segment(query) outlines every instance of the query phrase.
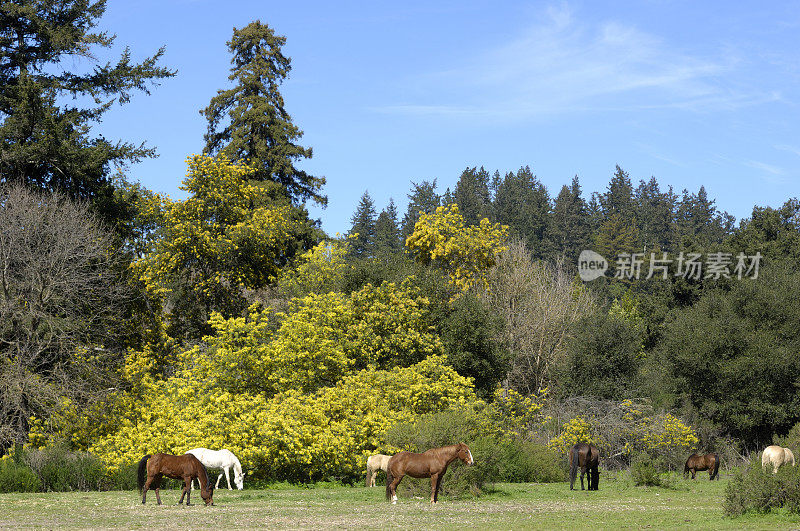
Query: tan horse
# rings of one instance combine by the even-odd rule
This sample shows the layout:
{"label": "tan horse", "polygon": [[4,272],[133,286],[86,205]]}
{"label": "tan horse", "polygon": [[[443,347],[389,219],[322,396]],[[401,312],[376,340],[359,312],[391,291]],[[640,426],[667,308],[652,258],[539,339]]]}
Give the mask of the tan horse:
{"label": "tan horse", "polygon": [[197,477],[201,488],[201,496],[206,505],[213,505],[213,488],[210,484],[207,469],[193,454],[175,455],[160,453],[152,455],[145,455],[140,461],[137,473],[137,481],[139,489],[142,494],[142,504],[145,504],[147,490],[152,487],[155,491],[157,502],[161,506],[160,493],[161,480],[163,476],[184,481],[184,485],[178,505],[182,504],[184,497],[186,497],[186,506],[190,505],[191,481]]}
{"label": "tan horse", "polygon": [[396,489],[405,474],[415,478],[431,478],[431,496],[430,503],[435,504],[438,500],[438,492],[442,478],[451,462],[459,458],[468,466],[474,465],[474,460],[468,446],[463,443],[454,445],[431,449],[423,453],[401,452],[391,457],[387,467],[386,497],[394,504],[397,502]]}
{"label": "tan horse", "polygon": [[773,468],[774,475],[782,465],[790,463],[795,467],[795,459],[792,451],[788,448],[781,447],[777,445],[773,445],[766,447],[762,454],[762,467],[765,468],[770,464]]}
{"label": "tan horse", "polygon": [[385,473],[388,467],[388,463],[392,456],[381,454],[376,454],[369,457],[367,461],[366,486],[369,487],[375,487],[377,471],[382,469]]}

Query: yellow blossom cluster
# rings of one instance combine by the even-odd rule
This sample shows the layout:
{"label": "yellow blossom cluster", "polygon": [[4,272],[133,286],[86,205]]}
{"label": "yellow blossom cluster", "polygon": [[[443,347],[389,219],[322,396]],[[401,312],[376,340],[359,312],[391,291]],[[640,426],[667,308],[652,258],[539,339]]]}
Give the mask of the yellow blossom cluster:
{"label": "yellow blossom cluster", "polygon": [[500,224],[494,224],[484,217],[477,226],[466,226],[465,221],[456,204],[439,207],[431,214],[421,212],[413,232],[406,240],[406,247],[415,254],[417,260],[425,264],[434,264],[442,268],[447,272],[451,284],[455,289],[464,292],[477,283],[487,284],[486,271],[495,264],[497,255],[507,249],[508,227]]}

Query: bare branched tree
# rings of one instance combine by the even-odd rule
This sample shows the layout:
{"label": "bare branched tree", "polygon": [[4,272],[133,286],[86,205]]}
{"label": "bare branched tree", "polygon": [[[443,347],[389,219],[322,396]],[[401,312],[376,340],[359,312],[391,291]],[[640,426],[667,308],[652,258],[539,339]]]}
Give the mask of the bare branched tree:
{"label": "bare branched tree", "polygon": [[563,262],[549,263],[533,259],[524,243],[518,241],[510,244],[509,249],[500,256],[496,265],[489,274],[489,287],[481,295],[485,302],[504,319],[505,325],[499,338],[504,346],[511,354],[511,366],[507,378],[509,387],[524,394],[537,392],[549,385],[552,367],[564,358],[566,343],[573,322],[593,311],[594,305],[592,297],[584,287],[577,284],[574,275],[569,273]]}
{"label": "bare branched tree", "polygon": [[110,375],[120,357],[107,339],[112,334],[120,302],[121,285],[109,263],[113,259],[112,239],[89,212],[86,205],[77,204],[58,194],[42,194],[30,191],[21,185],[0,185],[0,449],[26,439],[31,415],[47,416],[64,396],[78,403],[85,403],[113,384]]}

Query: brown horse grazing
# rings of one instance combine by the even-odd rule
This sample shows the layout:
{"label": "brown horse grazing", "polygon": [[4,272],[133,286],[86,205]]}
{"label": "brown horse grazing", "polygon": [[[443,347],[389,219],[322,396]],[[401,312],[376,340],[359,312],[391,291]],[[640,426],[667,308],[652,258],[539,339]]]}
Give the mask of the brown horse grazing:
{"label": "brown horse grazing", "polygon": [[201,489],[201,496],[206,505],[213,505],[213,487],[210,483],[206,467],[192,454],[176,455],[159,453],[152,455],[146,455],[140,461],[138,468],[137,481],[139,489],[142,494],[142,504],[145,504],[147,490],[152,486],[155,491],[158,505],[162,505],[159,494],[162,476],[177,479],[183,479],[184,485],[178,505],[182,504],[185,495],[187,506],[191,505],[190,501],[191,483],[194,478],[198,479]]}
{"label": "brown horse grazing", "polygon": [[578,443],[571,448],[569,454],[570,476],[570,490],[574,490],[574,484],[577,474],[578,467],[580,467],[581,490],[584,490],[584,476],[588,471],[588,490],[598,490],[599,482],[599,452],[597,448],[586,443]]}
{"label": "brown horse grazing", "polygon": [[709,471],[710,480],[719,479],[718,472],[720,461],[719,457],[717,453],[712,453],[703,455],[695,454],[691,455],[686,461],[684,471],[684,477],[686,477],[691,470],[691,479],[695,479],[697,471]]}
{"label": "brown horse grazing", "polygon": [[392,456],[387,466],[386,498],[394,504],[397,502],[396,489],[405,474],[415,478],[422,478],[431,477],[431,498],[430,503],[435,504],[438,500],[438,493],[442,478],[451,462],[460,458],[468,467],[475,464],[469,447],[463,443],[454,445],[431,449],[423,453],[415,453],[404,451]]}

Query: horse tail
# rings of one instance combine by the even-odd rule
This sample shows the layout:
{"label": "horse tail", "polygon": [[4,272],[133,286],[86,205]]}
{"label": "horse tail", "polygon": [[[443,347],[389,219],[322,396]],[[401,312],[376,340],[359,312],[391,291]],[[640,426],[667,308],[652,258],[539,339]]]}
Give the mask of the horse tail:
{"label": "horse tail", "polygon": [[693,456],[691,456],[686,460],[683,473],[685,478],[688,475],[689,471],[689,463]]}
{"label": "horse tail", "polygon": [[387,501],[391,501],[392,496],[391,492],[391,488],[390,488],[393,481],[393,475],[392,475],[390,467],[387,467],[387,471],[386,486],[385,492]]}
{"label": "horse tail", "polygon": [[139,492],[141,493],[143,489],[145,481],[146,473],[146,465],[148,460],[151,456],[151,454],[146,454],[140,461],[138,466],[137,475],[137,483]]}
{"label": "horse tail", "polygon": [[577,473],[579,459],[576,451],[574,445],[569,452],[570,478],[570,489],[572,490]]}
{"label": "horse tail", "polygon": [[718,470],[720,465],[720,459],[718,453],[714,453],[714,457],[715,461],[713,472],[711,479],[715,479],[719,480],[718,474]]}

